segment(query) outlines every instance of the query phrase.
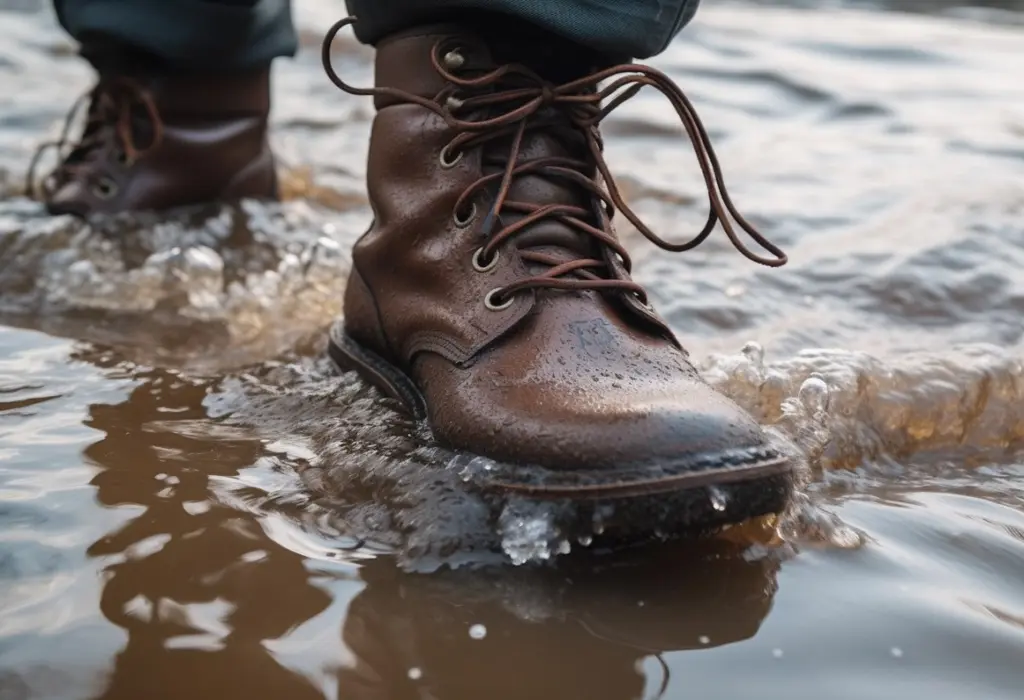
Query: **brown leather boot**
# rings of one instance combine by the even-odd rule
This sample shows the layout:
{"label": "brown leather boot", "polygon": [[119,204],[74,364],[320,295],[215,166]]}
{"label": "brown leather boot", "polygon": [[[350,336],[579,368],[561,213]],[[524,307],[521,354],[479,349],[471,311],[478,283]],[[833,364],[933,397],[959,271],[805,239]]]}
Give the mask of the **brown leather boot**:
{"label": "brown leather boot", "polygon": [[129,210],[158,209],[215,201],[227,201],[245,198],[276,198],[278,192],[273,157],[266,138],[270,104],[269,69],[230,76],[131,76],[102,74],[98,83],[85,97],[88,102],[86,122],[79,141],[69,146],[67,130],[78,110],[73,107],[60,141],[42,145],[30,169],[29,187],[35,187],[35,170],[40,154],[54,145],[62,152],[60,165],[43,180],[36,193],[50,213],[78,215],[108,214]]}
{"label": "brown leather boot", "polygon": [[[769,445],[755,419],[703,381],[669,328],[649,304],[643,288],[630,279],[631,258],[616,238],[610,219],[617,209],[651,240],[669,251],[687,250],[702,241],[719,221],[742,253],[764,265],[783,265],[786,257],[737,214],[722,187],[718,165],[704,130],[684,95],[666,75],[641,65],[612,66],[558,85],[519,63],[497,60],[494,44],[460,26],[430,26],[391,37],[377,46],[375,89],[357,89],[343,82],[329,66],[329,43],[351,19],[336,24],[325,40],[324,62],[332,81],[349,93],[374,96],[376,109],[369,152],[368,189],[375,217],[372,227],[355,245],[342,322],[331,333],[331,353],[340,366],[354,369],[413,413],[425,417],[439,442],[498,461],[481,479],[494,492],[565,501],[643,501],[644,528],[652,529],[669,515],[669,527],[714,525],[782,509],[789,495],[793,464]],[[709,186],[711,213],[706,229],[690,242],[672,245],[650,232],[622,200],[604,162],[598,124],[607,112],[644,85],[658,89],[672,102],[690,135]],[[737,225],[774,255],[763,259],[746,248],[735,235]]]}

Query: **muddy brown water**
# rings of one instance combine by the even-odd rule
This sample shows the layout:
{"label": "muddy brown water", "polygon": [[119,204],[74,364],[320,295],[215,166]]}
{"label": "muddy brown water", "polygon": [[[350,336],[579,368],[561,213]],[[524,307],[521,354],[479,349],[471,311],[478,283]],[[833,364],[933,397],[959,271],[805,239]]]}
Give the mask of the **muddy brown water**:
{"label": "muddy brown water", "polygon": [[[687,255],[655,253],[626,230],[643,281],[714,383],[749,408],[807,461],[806,480],[789,514],[733,529],[710,541],[659,544],[611,557],[590,556],[587,538],[567,542],[543,508],[516,502],[493,514],[460,484],[479,464],[440,449],[353,377],[335,375],[321,358],[323,327],[338,313],[349,245],[370,220],[361,184],[370,106],[337,93],[321,74],[316,53],[319,36],[340,11],[339,2],[297,1],[303,52],[276,67],[275,143],[287,167],[288,202],[126,219],[92,227],[45,215],[19,193],[28,156],[90,79],[43,5],[0,2],[0,602],[0,698],[432,698],[444,700],[491,698],[711,698],[1017,700],[1024,697],[1024,260],[1024,21],[1018,2],[963,9],[950,2],[780,7],[710,3],[685,35],[657,60],[689,93],[714,135],[736,202],[791,254],[791,265],[778,271],[755,268],[718,237]],[[681,236],[702,221],[701,186],[667,104],[643,95],[608,122],[609,154],[636,209],[660,232]],[[348,40],[334,58],[353,80],[369,80],[369,53]]]}

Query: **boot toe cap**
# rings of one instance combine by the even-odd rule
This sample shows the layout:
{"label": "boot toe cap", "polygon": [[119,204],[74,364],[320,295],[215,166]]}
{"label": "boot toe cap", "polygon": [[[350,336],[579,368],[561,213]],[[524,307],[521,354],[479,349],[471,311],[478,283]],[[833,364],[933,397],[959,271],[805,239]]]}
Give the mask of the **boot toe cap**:
{"label": "boot toe cap", "polygon": [[644,396],[622,396],[610,391],[587,397],[548,391],[533,386],[500,388],[479,386],[468,392],[464,384],[459,395],[432,402],[431,423],[439,437],[450,445],[509,464],[532,465],[563,472],[613,472],[651,469],[700,470],[744,461],[744,453],[753,461],[771,452],[759,424],[740,407],[701,381],[687,381],[685,386],[663,387]]}

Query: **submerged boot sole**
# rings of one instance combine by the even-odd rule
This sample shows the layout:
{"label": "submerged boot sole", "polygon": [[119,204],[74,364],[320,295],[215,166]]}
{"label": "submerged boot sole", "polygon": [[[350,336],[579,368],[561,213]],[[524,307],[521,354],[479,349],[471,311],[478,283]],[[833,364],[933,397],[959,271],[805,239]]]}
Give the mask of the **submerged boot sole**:
{"label": "submerged boot sole", "polygon": [[[621,532],[639,530],[670,532],[680,530],[709,529],[784,510],[792,494],[794,465],[790,458],[766,445],[684,456],[674,461],[612,470],[560,471],[533,466],[497,465],[475,480],[485,490],[537,500],[569,502],[582,505],[576,518],[598,517],[612,505],[617,516],[606,525]],[[355,370],[367,381],[400,404],[417,419],[426,419],[426,404],[416,385],[404,372],[347,336],[341,321],[330,330],[328,353],[341,371]],[[567,526],[574,531],[585,524],[578,522]]]}

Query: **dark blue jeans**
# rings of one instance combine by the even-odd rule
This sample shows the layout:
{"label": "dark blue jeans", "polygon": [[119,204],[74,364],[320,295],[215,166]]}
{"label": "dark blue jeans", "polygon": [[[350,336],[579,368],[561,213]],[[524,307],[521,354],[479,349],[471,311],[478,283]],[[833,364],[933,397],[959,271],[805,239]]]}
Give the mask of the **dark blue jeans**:
{"label": "dark blue jeans", "polygon": [[[58,18],[66,30],[84,46],[106,43],[136,49],[180,70],[239,70],[265,65],[277,57],[294,55],[298,45],[290,11],[290,0],[54,0]],[[620,57],[646,58],[660,52],[693,15],[700,0],[347,0],[348,11],[358,17],[356,31],[358,39],[371,45],[389,33],[463,11],[480,10],[505,14],[537,25],[604,54]]]}

